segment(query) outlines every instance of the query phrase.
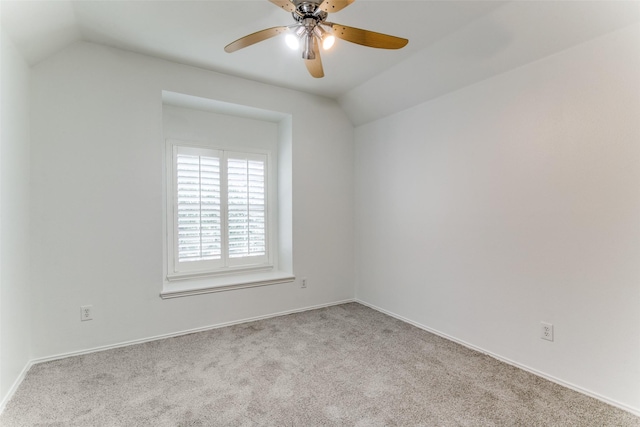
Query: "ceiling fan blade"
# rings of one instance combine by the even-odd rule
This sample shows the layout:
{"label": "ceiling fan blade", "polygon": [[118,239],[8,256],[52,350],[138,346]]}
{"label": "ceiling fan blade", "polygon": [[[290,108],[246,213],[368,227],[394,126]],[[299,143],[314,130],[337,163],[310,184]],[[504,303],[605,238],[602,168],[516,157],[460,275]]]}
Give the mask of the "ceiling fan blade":
{"label": "ceiling fan blade", "polygon": [[276,36],[285,32],[288,31],[288,27],[284,26],[279,26],[266,29],[250,34],[239,39],[227,45],[224,49],[227,53],[231,53],[254,44]]}
{"label": "ceiling fan blade", "polygon": [[295,5],[289,0],[268,0],[272,3],[276,5],[289,12],[294,12],[296,9]]}
{"label": "ceiling fan blade", "polygon": [[387,49],[399,49],[405,46],[409,40],[402,38],[375,32],[342,25],[333,23],[325,23],[326,25],[330,25],[333,30],[333,35],[347,41],[369,47]]}
{"label": "ceiling fan blade", "polygon": [[310,74],[315,78],[320,78],[324,77],[324,73],[320,56],[320,51],[318,47],[318,43],[316,38],[314,36],[314,47],[315,59],[305,59],[305,64]]}
{"label": "ceiling fan blade", "polygon": [[339,11],[353,3],[356,0],[325,0],[319,7],[319,9],[324,11],[328,13],[334,13]]}

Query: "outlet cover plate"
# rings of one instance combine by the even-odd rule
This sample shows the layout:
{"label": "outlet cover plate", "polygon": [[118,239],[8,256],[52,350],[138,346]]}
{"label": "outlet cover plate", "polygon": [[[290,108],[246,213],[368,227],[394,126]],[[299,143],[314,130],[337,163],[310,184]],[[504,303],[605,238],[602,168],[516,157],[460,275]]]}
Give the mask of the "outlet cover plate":
{"label": "outlet cover plate", "polygon": [[81,306],[81,321],[85,321],[92,320],[93,318],[92,313],[93,315],[92,309],[92,305],[84,305],[86,306]]}
{"label": "outlet cover plate", "polygon": [[548,323],[544,322],[541,322],[540,325],[541,329],[540,330],[540,338],[546,340],[550,341],[554,341],[554,335],[553,324]]}

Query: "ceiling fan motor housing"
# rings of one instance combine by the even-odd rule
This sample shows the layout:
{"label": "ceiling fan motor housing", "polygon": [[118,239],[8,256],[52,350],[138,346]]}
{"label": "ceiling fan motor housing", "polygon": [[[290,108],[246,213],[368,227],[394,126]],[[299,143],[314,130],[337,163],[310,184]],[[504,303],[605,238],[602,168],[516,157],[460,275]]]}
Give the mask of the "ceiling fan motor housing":
{"label": "ceiling fan motor housing", "polygon": [[328,16],[328,13],[318,8],[318,5],[308,2],[304,2],[297,6],[296,10],[292,12],[292,15],[295,20],[300,23],[306,25],[306,22],[313,21],[314,25],[320,24],[325,21]]}

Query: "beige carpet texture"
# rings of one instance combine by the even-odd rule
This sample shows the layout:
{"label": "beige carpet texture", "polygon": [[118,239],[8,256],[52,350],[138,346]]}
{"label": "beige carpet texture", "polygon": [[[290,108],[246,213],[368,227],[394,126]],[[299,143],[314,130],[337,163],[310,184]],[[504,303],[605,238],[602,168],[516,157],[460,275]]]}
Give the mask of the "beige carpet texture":
{"label": "beige carpet texture", "polygon": [[161,340],[34,365],[0,417],[0,425],[7,427],[22,426],[640,426],[640,419],[631,414],[511,366],[356,303],[351,303]]}

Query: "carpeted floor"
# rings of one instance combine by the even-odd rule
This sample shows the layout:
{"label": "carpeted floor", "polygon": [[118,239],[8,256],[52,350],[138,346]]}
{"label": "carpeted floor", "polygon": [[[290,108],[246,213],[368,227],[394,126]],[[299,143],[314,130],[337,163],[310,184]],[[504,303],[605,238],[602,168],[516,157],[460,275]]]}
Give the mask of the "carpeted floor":
{"label": "carpeted floor", "polygon": [[0,424],[7,427],[18,426],[640,426],[640,418],[431,334],[358,304],[352,303],[55,361],[34,365],[0,418]]}

